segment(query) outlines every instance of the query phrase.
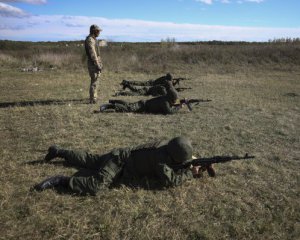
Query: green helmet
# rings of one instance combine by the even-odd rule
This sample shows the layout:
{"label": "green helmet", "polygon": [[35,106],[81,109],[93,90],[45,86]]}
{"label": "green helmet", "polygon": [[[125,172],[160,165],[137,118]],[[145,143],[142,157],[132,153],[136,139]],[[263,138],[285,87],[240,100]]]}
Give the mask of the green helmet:
{"label": "green helmet", "polygon": [[172,75],[169,73],[167,73],[166,76],[166,80],[168,81],[172,81],[173,79]]}
{"label": "green helmet", "polygon": [[166,96],[169,102],[176,102],[176,101],[178,98],[178,94],[176,90],[173,86],[171,82],[167,82],[165,86],[167,91],[167,92]]}
{"label": "green helmet", "polygon": [[176,163],[181,163],[187,160],[193,159],[192,158],[192,153],[193,149],[191,143],[187,138],[183,137],[176,137],[169,141],[168,145],[167,146],[167,150],[169,154]]}

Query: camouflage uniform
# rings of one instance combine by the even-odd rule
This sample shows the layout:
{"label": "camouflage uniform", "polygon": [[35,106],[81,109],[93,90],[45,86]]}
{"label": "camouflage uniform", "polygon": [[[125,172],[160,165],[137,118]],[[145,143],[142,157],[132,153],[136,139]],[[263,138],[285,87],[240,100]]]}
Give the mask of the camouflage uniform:
{"label": "camouflage uniform", "polygon": [[100,78],[101,72],[102,67],[103,67],[100,55],[99,45],[98,42],[93,34],[91,34],[86,38],[85,43],[85,50],[88,58],[87,62],[89,74],[91,79],[90,90],[89,89],[90,96],[90,100],[91,102],[95,102],[97,98],[97,87],[98,81],[96,81]]}
{"label": "camouflage uniform", "polygon": [[141,100],[137,102],[130,103],[122,100],[109,100],[110,104],[107,105],[110,105],[105,108],[108,109],[112,109],[116,112],[130,112],[141,113],[145,112],[145,102],[147,101]]}
{"label": "camouflage uniform", "polygon": [[166,82],[174,80],[171,74],[170,73],[166,74],[166,75],[156,79],[157,80],[149,80],[145,82],[139,81],[133,81],[123,80],[122,84],[126,83],[131,85],[146,86],[153,86],[162,85],[166,84]]}
{"label": "camouflage uniform", "polygon": [[125,162],[123,161],[130,153],[128,149],[124,148],[125,149],[116,149],[106,154],[102,155],[96,155],[90,154],[84,151],[60,150],[59,156],[64,158],[68,165],[76,167],[83,168],[69,179],[68,187],[72,192],[82,194],[88,194],[95,195],[98,190],[109,187],[116,177],[120,174]]}
{"label": "camouflage uniform", "polygon": [[117,112],[130,112],[143,113],[166,114],[172,114],[178,112],[179,108],[174,106],[173,104],[177,101],[178,97],[178,95],[175,89],[171,83],[167,83],[166,88],[167,94],[163,96],[158,97],[147,100],[142,100],[138,102],[132,103],[120,100],[110,100],[110,104],[106,104],[101,106],[100,109],[101,112],[112,109],[116,111]]}
{"label": "camouflage uniform", "polygon": [[116,92],[116,96],[155,96],[159,96],[168,94],[166,89],[163,85],[151,86],[137,87],[133,85],[129,84],[126,87],[130,89],[130,91],[121,91],[117,93]]}
{"label": "camouflage uniform", "polygon": [[60,149],[51,157],[62,157],[69,165],[87,169],[79,172],[67,179],[65,187],[75,193],[84,194],[90,194],[94,195],[99,191],[110,186],[116,179],[128,178],[128,176],[153,178],[159,181],[162,187],[178,186],[188,179],[192,179],[193,175],[190,168],[174,172],[172,166],[183,162],[192,158],[192,147],[190,141],[183,137],[178,137],[168,141],[160,141],[129,148],[117,148],[106,154],[102,155],[94,155],[81,151],[75,151]]}

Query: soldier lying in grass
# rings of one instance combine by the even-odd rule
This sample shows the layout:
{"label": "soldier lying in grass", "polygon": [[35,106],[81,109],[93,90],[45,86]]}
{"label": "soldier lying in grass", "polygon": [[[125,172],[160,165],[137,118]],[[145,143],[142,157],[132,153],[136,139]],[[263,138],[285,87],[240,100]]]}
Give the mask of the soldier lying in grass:
{"label": "soldier lying in grass", "polygon": [[[122,80],[121,84],[124,90],[127,88],[131,91],[121,91],[117,93],[116,92],[116,96],[135,96],[139,95],[150,96],[148,95],[154,96],[158,96],[165,95],[166,93],[166,89],[165,89],[167,84],[170,83],[174,86],[178,84],[182,80],[187,79],[185,78],[173,78],[171,74],[167,73],[166,75],[160,77],[155,80],[149,80],[145,82],[141,81],[136,81]],[[182,91],[187,89],[191,89],[192,88],[179,87],[175,89],[178,91]]]}
{"label": "soldier lying in grass", "polygon": [[177,112],[185,104],[179,104],[178,95],[177,91],[174,88],[170,82],[166,86],[166,95],[154,98],[147,100],[141,100],[137,102],[132,103],[121,100],[110,100],[108,104],[103,104],[105,105],[100,106],[100,112],[112,111],[119,112],[129,112],[142,113],[165,114],[172,114]]}
{"label": "soldier lying in grass", "polygon": [[172,82],[173,80],[172,74],[168,73],[167,74],[158,78],[154,80],[142,81],[135,81],[123,80],[121,84],[123,87],[124,89],[124,86],[129,85],[146,86],[152,86],[163,85],[167,82]]}
{"label": "soldier lying in grass", "polygon": [[158,78],[154,80],[142,81],[137,81],[123,80],[121,84],[122,86],[123,84],[123,89],[126,85],[137,86],[151,86],[164,85],[166,81],[167,82],[170,82],[174,85],[172,86],[180,85],[180,81],[187,80],[189,79],[184,77],[173,78],[173,76],[169,73],[167,73],[167,74]]}
{"label": "soldier lying in grass", "polygon": [[[137,86],[129,84],[124,84],[123,87],[123,91],[120,91],[115,94],[115,96],[162,96],[167,94],[166,85],[166,83],[162,85],[148,86]],[[188,87],[177,87],[179,88],[175,88],[175,89],[177,92],[189,89],[192,89]],[[128,91],[124,91],[126,88],[130,90]]]}
{"label": "soldier lying in grass", "polygon": [[[130,84],[127,84],[123,85],[123,91],[120,91],[115,94],[115,96],[159,96],[166,95],[167,93],[166,87],[164,85],[150,86],[135,86]],[[127,87],[129,90],[130,91],[124,91]]]}
{"label": "soldier lying in grass", "polygon": [[167,141],[159,141],[152,143],[144,144],[136,147],[120,148],[113,149],[111,152],[101,155],[95,154],[96,155],[81,151],[75,151],[63,149],[56,146],[52,146],[48,149],[48,153],[45,158],[45,162],[49,162],[55,158],[59,157],[64,159],[67,164],[73,166],[81,168],[88,169],[88,175],[84,169],[80,171],[85,171],[84,176],[80,176],[80,174],[76,174],[71,177],[63,176],[57,176],[51,177],[34,186],[33,190],[42,191],[51,188],[59,187],[74,193],[81,194],[89,194],[93,195],[102,190],[111,186],[117,179],[129,177],[156,179],[162,187],[170,187],[180,185],[187,180],[198,177],[202,171],[214,172],[212,166],[206,166],[204,170],[200,168],[202,167],[190,165],[184,169],[180,169],[175,171],[172,167],[191,159],[193,149],[189,140],[184,137],[177,137]]}

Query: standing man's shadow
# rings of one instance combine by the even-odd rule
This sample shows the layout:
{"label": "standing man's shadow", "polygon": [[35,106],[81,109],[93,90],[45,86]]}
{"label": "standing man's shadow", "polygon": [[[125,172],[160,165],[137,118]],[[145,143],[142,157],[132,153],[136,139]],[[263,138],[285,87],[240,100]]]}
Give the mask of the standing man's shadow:
{"label": "standing man's shadow", "polygon": [[37,106],[52,105],[56,105],[75,104],[89,104],[89,102],[85,99],[68,99],[64,100],[36,100],[28,101],[10,102],[0,102],[0,108],[19,107]]}

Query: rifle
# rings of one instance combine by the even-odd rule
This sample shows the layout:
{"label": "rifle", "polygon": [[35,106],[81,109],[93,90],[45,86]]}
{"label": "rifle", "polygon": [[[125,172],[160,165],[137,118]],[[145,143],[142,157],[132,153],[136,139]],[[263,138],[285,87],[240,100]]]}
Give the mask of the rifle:
{"label": "rifle", "polygon": [[193,88],[190,87],[179,87],[174,89],[176,89],[176,91],[180,92],[184,90],[188,90]]}
{"label": "rifle", "polygon": [[186,78],[180,77],[178,78],[173,78],[172,83],[173,81],[173,86],[176,86],[177,84],[180,85],[180,81],[185,80],[190,80],[190,78]]}
{"label": "rifle", "polygon": [[181,99],[180,102],[181,106],[183,104],[187,105],[187,106],[190,111],[192,111],[192,104],[197,105],[201,102],[209,102],[213,100],[207,99],[191,99],[183,98],[185,99]]}
{"label": "rifle", "polygon": [[213,177],[215,176],[215,173],[212,167],[211,168],[211,164],[218,163],[223,163],[234,160],[241,160],[252,159],[256,157],[254,156],[248,155],[248,153],[246,153],[243,157],[237,156],[216,156],[209,158],[199,158],[191,160],[186,161],[181,164],[175,165],[171,167],[175,170],[184,169],[190,167],[191,165],[196,166],[201,166],[202,169],[203,167],[203,171],[207,170],[210,176]]}

